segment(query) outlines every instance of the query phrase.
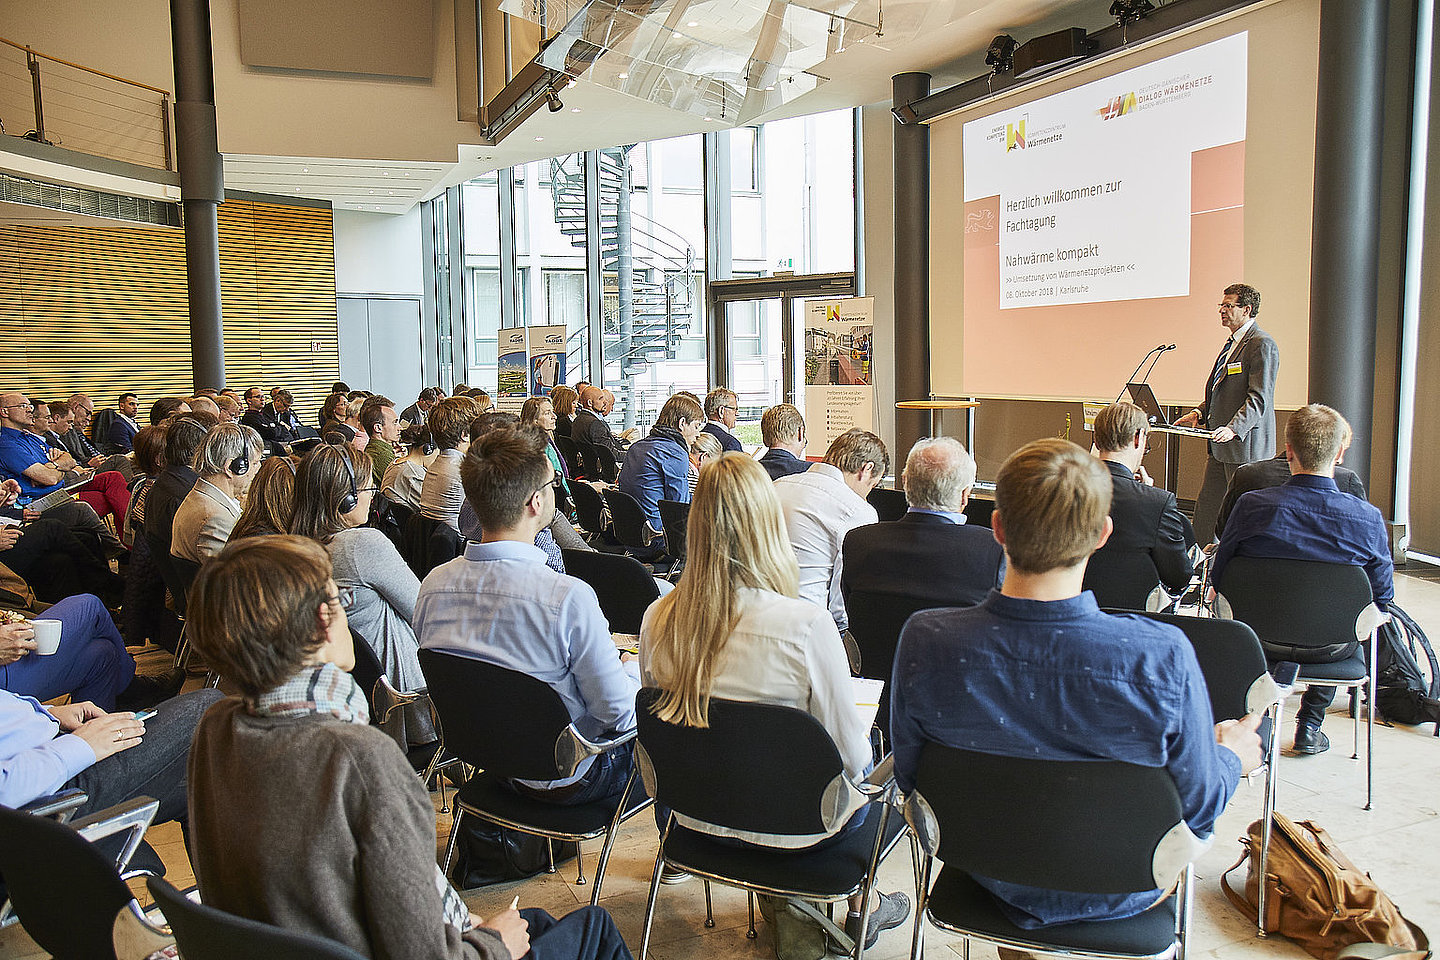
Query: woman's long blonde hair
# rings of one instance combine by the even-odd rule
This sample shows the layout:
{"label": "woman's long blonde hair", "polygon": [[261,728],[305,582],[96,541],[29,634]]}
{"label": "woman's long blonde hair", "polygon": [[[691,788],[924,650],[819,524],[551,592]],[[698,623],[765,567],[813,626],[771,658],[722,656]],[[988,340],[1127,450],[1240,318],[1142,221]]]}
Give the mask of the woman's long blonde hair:
{"label": "woman's long blonde hair", "polygon": [[794,598],[798,596],[798,567],[782,518],[780,506],[767,473],[752,457],[733,451],[711,461],[702,467],[689,514],[686,565],[676,589],[656,602],[647,645],[647,669],[663,692],[655,707],[655,715],[665,721],[696,727],[708,726],[708,701],[716,670],[738,619],[738,592],[741,587],[759,588]]}

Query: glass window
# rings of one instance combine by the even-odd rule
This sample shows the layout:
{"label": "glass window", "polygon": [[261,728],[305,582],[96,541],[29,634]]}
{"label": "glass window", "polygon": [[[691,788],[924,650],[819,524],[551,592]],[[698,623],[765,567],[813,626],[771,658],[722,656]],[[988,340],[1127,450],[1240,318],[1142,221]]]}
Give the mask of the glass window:
{"label": "glass window", "polygon": [[729,131],[732,191],[739,193],[750,193],[760,190],[759,149],[759,129],[755,127],[743,127]]}
{"label": "glass window", "polygon": [[497,332],[501,323],[499,236],[498,175],[492,172],[464,185],[462,191],[464,234],[462,241],[466,269],[468,273],[465,329],[469,338],[468,367],[462,380],[470,385],[480,386],[493,393],[496,383]]}
{"label": "glass window", "polygon": [[586,241],[584,154],[575,154],[519,165],[515,169],[515,194],[518,325],[565,325],[567,329],[567,358],[565,380],[571,383],[584,377],[589,343],[584,282]]}

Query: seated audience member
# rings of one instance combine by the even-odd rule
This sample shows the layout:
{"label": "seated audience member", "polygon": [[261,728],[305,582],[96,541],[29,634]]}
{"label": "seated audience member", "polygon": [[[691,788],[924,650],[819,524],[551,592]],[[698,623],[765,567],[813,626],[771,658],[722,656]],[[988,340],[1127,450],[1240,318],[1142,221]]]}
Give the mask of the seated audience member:
{"label": "seated audience member", "polygon": [[130,507],[121,534],[131,552],[126,574],[120,624],[127,642],[135,646],[148,640],[172,650],[177,646],[180,628],[178,619],[166,609],[166,587],[162,571],[151,551],[151,542],[145,534],[145,518],[151,489],[163,470],[167,429],[162,425],[146,425],[136,435],[133,442],[133,456],[137,474],[131,485]]}
{"label": "seated audience member", "polygon": [[46,438],[50,446],[68,451],[78,464],[95,470],[99,473],[113,470],[119,472],[129,484],[135,476],[135,469],[131,458],[121,454],[106,456],[100,454],[80,430],[75,428],[74,415],[66,401],[54,401],[49,404],[51,423],[51,436]]}
{"label": "seated audience member", "polygon": [[1111,515],[1113,530],[1105,545],[1096,551],[1097,555],[1112,560],[1129,555],[1147,555],[1153,562],[1161,584],[1173,595],[1180,595],[1189,585],[1193,567],[1189,552],[1196,540],[1190,522],[1181,514],[1174,493],[1156,487],[1141,463],[1147,447],[1148,418],[1140,408],[1127,402],[1117,402],[1102,409],[1094,420],[1093,437],[1098,456],[1111,475],[1113,483]]}
{"label": "seated audience member", "polygon": [[658,536],[663,529],[658,507],[659,499],[689,502],[689,447],[704,427],[704,410],[692,397],[677,395],[668,399],[662,407],[649,435],[631,445],[620,468],[617,483],[620,490],[636,499],[651,531]]}
{"label": "seated audience member", "polygon": [[382,482],[385,471],[395,458],[395,445],[399,440],[399,420],[392,401],[383,396],[377,395],[369,398],[362,404],[359,419],[367,440],[364,452],[373,464],[373,485],[378,488]]}
{"label": "seated audience member", "polygon": [[349,402],[344,392],[332,392],[322,404],[319,418],[321,435],[324,435],[332,424],[345,422],[347,418]]}
{"label": "seated audience member", "polygon": [[[29,584],[38,600],[50,603],[81,593],[95,593],[113,605],[120,602],[124,585],[121,578],[110,570],[97,541],[91,546],[82,541],[66,523],[48,516],[40,516],[23,525],[0,525],[0,563]],[[20,487],[13,479],[0,483],[0,511],[12,519],[20,520],[24,513],[11,508],[20,494]]]}
{"label": "seated audience member", "polygon": [[195,390],[195,396],[204,396],[214,401],[223,392],[213,387],[201,387]]}
{"label": "seated audience member", "polygon": [[477,404],[476,414],[477,416],[490,411],[494,408],[494,403],[490,395],[483,388],[475,387],[467,391],[465,395],[474,400]]}
{"label": "seated audience member", "polygon": [[164,468],[151,487],[146,499],[144,529],[152,549],[164,554],[155,558],[162,566],[167,563],[176,512],[196,484],[199,477],[191,465],[213,422],[202,414],[190,413],[169,420],[166,425]]}
{"label": "seated audience member", "polygon": [[365,526],[375,491],[367,458],[349,448],[325,445],[312,450],[300,463],[295,481],[295,510],[290,532],[315,540],[327,548],[332,562],[334,581],[350,596],[345,608],[350,627],[370,646],[393,686],[400,691],[412,691],[426,686],[417,658],[418,645],[412,625],[420,582],[382,531]]}
{"label": "seated audience member", "polygon": [[139,405],[136,394],[128,392],[120,394],[114,414],[110,422],[107,438],[109,446],[118,452],[129,452],[132,448],[134,435],[139,431],[139,425],[135,419],[138,414]]}
{"label": "seated audience member", "polygon": [[957,439],[943,437],[919,441],[911,450],[904,465],[903,482],[908,511],[900,520],[852,528],[843,538],[841,588],[847,598],[855,591],[925,602],[928,606],[965,607],[978,604],[1004,581],[1004,557],[989,528],[967,526],[964,511],[977,473],[974,460]]}
{"label": "seated audience member", "polygon": [[9,611],[0,611],[0,688],[20,696],[46,702],[67,695],[76,703],[88,701],[107,712],[119,708],[132,710],[148,707],[175,695],[186,680],[184,671],[176,668],[161,676],[136,675],[136,665],[103,602],[93,595],[82,594],[64,598],[44,611],[42,618],[61,622],[61,640],[58,650],[51,655],[39,656],[31,621]]}
{"label": "seated audience member", "polygon": [[214,399],[208,396],[198,394],[187,399],[186,402],[193,412],[202,412],[213,416],[219,423],[222,419],[220,407]]}
{"label": "seated audience member", "polygon": [[221,393],[215,397],[214,401],[220,412],[219,418],[221,423],[239,423],[242,415],[241,401],[229,393]]}
{"label": "seated audience member", "polygon": [[[586,386],[579,394],[578,404],[571,427],[571,438],[578,443],[588,443],[593,446],[609,448],[618,461],[625,456],[625,446],[621,438],[615,437],[605,419],[613,408],[614,396],[606,390],[592,386]],[[632,431],[626,431],[622,437],[627,440]]]}
{"label": "seated audience member", "polygon": [[93,436],[94,403],[85,393],[75,393],[67,400],[67,404],[73,411],[76,425],[90,441],[98,446],[98,441],[104,438],[97,438]]}
{"label": "seated audience member", "polygon": [[427,469],[427,461],[434,452],[429,427],[422,423],[409,425],[401,434],[401,442],[406,451],[405,455],[394,460],[385,472],[382,482],[382,494],[392,502],[407,506],[412,510],[420,509],[424,480]]}
{"label": "seated audience member", "polygon": [[[540,910],[506,911],[486,921],[470,913],[436,866],[435,814],[430,798],[394,741],[370,724],[365,696],[348,674],[356,659],[345,615],[324,549],[304,537],[259,537],[234,543],[202,571],[195,584],[191,622],[196,647],[240,692],[209,709],[196,730],[190,761],[191,847],[196,878],[205,903],[243,917],[333,939],[365,956],[412,960],[506,960],[526,955],[628,960],[629,956],[606,911],[582,907],[558,922]],[[257,607],[254,597],[265,596],[270,602]]]}
{"label": "seated audience member", "polygon": [[724,452],[740,451],[744,448],[734,433],[738,414],[738,395],[733,391],[724,387],[718,387],[707,394],[703,402],[706,421],[703,430],[714,437],[720,442]]}
{"label": "seated audience member", "polygon": [[767,449],[759,462],[773,480],[794,474],[803,473],[809,469],[810,463],[803,458],[807,443],[803,416],[797,408],[790,404],[782,403],[769,408],[762,414],[761,423],[762,441]]}
{"label": "seated audience member", "polygon": [[[1139,616],[1103,614],[1082,584],[1087,558],[1108,537],[1113,484],[1107,470],[1085,451],[1066,440],[1050,437],[1027,444],[1005,461],[998,476],[993,532],[1006,551],[1007,571],[1003,587],[975,608],[924,610],[911,617],[902,631],[891,689],[891,732],[897,787],[913,791],[923,745],[931,742],[1004,756],[1056,760],[1109,760],[1166,768],[1174,779],[1188,827],[1199,837],[1208,837],[1242,776],[1260,765],[1259,715],[1215,724],[1205,681],[1189,641],[1178,628]],[[1167,895],[1162,889],[1136,894],[1089,894],[1042,889],[978,877],[1010,921],[1027,930],[1082,920],[1120,919],[1142,913]]]}
{"label": "seated audience member", "polygon": [[129,498],[123,477],[117,472],[92,473],[78,464],[66,451],[50,449],[45,441],[30,431],[34,423],[33,407],[22,393],[0,394],[0,478],[15,480],[21,487],[21,496],[36,499],[60,490],[66,482],[77,482],[89,475],[89,481],[72,489],[78,501],[54,507],[47,514],[95,537],[114,555],[124,554],[119,538],[99,521],[101,516],[112,515],[117,526],[123,521]]}
{"label": "seated audience member", "polygon": [[423,425],[428,412],[441,397],[439,389],[434,387],[426,387],[421,390],[419,396],[415,402],[400,413],[400,419],[409,425]]}
{"label": "seated audience member", "polygon": [[149,419],[151,425],[160,424],[171,417],[193,412],[185,398],[173,396],[165,396],[155,401],[150,410]]}
{"label": "seated audience member", "polygon": [[702,467],[725,452],[719,440],[712,434],[703,431],[691,443],[688,451],[689,459],[688,482],[692,500]]}
{"label": "seated audience member", "polygon": [[249,486],[241,512],[230,534],[230,540],[248,537],[290,533],[295,504],[296,463],[292,458],[271,456],[265,459],[256,470],[254,479]]}
{"label": "seated audience member", "polygon": [[[1394,597],[1393,566],[1386,524],[1378,509],[1363,499],[1340,491],[1332,475],[1351,431],[1348,423],[1334,408],[1311,403],[1292,414],[1285,427],[1285,453],[1292,475],[1285,484],[1247,493],[1236,500],[1216,551],[1212,569],[1213,583],[1222,584],[1225,569],[1233,556],[1305,560],[1362,566],[1369,579],[1374,602],[1383,611]],[[1337,688],[1332,686],[1309,686],[1296,713],[1297,728],[1293,746],[1296,753],[1314,755],[1329,749],[1329,738],[1319,729]]]}
{"label": "seated audience member", "polygon": [[[1268,460],[1257,461],[1239,466],[1232,477],[1217,517],[1215,539],[1219,540],[1237,499],[1246,493],[1287,483],[1291,476],[1289,463],[1283,448],[1275,457]],[[1364,484],[1355,472],[1343,466],[1344,453],[1348,449],[1353,438],[1347,422],[1346,431],[1340,453],[1337,457],[1333,478],[1339,490],[1363,500],[1368,500],[1368,495]]]}
{"label": "seated audience member", "polygon": [[829,610],[840,631],[848,627],[841,586],[843,540],[853,528],[878,522],[878,514],[865,498],[889,470],[890,460],[883,441],[874,434],[855,427],[835,439],[827,451],[823,462],[811,464],[806,472],[782,477],[774,482],[788,533],[799,564],[800,597]]}
{"label": "seated audience member", "polygon": [[171,555],[199,564],[222,549],[241,513],[241,500],[254,478],[263,449],[259,436],[242,425],[218,425],[209,432],[196,452],[192,464],[199,479],[177,509],[172,526]]}
{"label": "seated audience member", "polygon": [[[674,591],[656,601],[644,615],[640,637],[641,672],[646,684],[664,691],[654,710],[661,720],[693,727],[708,726],[708,700],[713,697],[794,707],[814,715],[834,740],[848,775],[858,781],[869,771],[872,755],[868,732],[855,708],[847,656],[834,622],[822,608],[798,599],[798,569],[789,546],[773,485],[756,462],[742,453],[723,454],[703,469],[689,518],[686,567]],[[899,893],[878,895],[878,908],[872,903],[871,930],[874,935],[902,924],[909,911],[908,897]],[[847,930],[857,934],[862,904],[859,895],[851,899]],[[841,833],[859,826],[865,813],[841,828]]]}
{"label": "seated audience member", "polygon": [[[75,814],[80,818],[141,795],[161,801],[153,822],[185,821],[187,813],[186,782],[187,759],[194,729],[202,714],[222,697],[218,691],[206,689],[167,700],[157,705],[157,714],[142,723],[129,710],[110,714],[89,701],[74,701],[62,706],[43,706],[34,699],[0,690],[0,804],[15,808],[64,789],[79,788],[88,798]],[[112,759],[123,752],[124,760]]]}
{"label": "seated audience member", "polygon": [[558,422],[552,399],[548,397],[531,397],[526,400],[522,407],[519,417],[520,424],[533,427],[543,432],[545,440],[545,453],[552,465],[565,478],[558,489],[558,493],[568,500],[569,494],[568,478],[572,476],[571,468],[555,443],[554,438]]}
{"label": "seated audience member", "polygon": [[246,408],[239,422],[255,430],[267,445],[271,453],[281,457],[291,453],[289,444],[292,439],[287,425],[283,426],[277,422],[273,409],[271,413],[266,412],[265,396],[259,387],[251,387],[246,389],[243,396]]}
{"label": "seated audience member", "polygon": [[468,398],[452,397],[441,401],[431,410],[427,423],[439,454],[428,466],[423,482],[419,510],[424,516],[445,522],[458,531],[458,515],[465,496],[460,475],[461,462],[470,445],[469,432],[471,424],[478,414],[476,402]]}
{"label": "seated audience member", "polygon": [[[513,429],[497,429],[481,437],[465,457],[462,472],[465,494],[482,523],[482,542],[468,544],[463,555],[434,569],[421,585],[414,624],[422,647],[475,658],[542,679],[557,691],[581,735],[598,742],[635,728],[634,699],[639,685],[623,666],[595,594],[588,584],[550,570],[534,539],[553,520],[556,473],[533,438]],[[516,781],[517,791],[555,804],[577,805],[620,795],[632,768],[630,743],[583,762],[573,777],[557,781]],[[448,401],[443,401],[430,416],[432,425]]]}
{"label": "seated audience member", "polygon": [[[577,395],[576,391],[571,387],[561,384],[553,388],[549,395],[556,417],[556,425],[553,431],[554,435],[569,438],[571,437],[571,430],[576,409]],[[571,464],[572,469],[578,469],[578,465]]]}

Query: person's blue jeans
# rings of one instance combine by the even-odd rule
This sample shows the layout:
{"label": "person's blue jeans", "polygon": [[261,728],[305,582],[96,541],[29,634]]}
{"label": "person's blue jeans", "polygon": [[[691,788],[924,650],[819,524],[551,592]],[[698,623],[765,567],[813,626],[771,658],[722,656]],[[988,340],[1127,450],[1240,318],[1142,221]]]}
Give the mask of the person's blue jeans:
{"label": "person's blue jeans", "polygon": [[123,638],[103,603],[93,595],[83,594],[63,599],[33,619],[58,619],[62,625],[61,643],[57,653],[47,656],[31,653],[0,669],[0,686],[15,694],[32,697],[42,702],[68,694],[74,702],[91,701],[106,712],[114,710],[116,696],[129,685],[135,674],[135,661],[126,651]]}
{"label": "person's blue jeans", "polygon": [[538,909],[526,909],[519,912],[528,921],[531,950],[529,956],[537,960],[632,960],[632,955],[607,911],[602,907],[583,906],[557,920],[545,911]]}
{"label": "person's blue jeans", "polygon": [[[577,785],[545,791],[513,784],[516,791],[529,798],[562,806],[577,806],[613,798],[618,799],[628,781],[633,765],[634,740],[597,756]],[[644,786],[638,779],[632,795],[643,794]]]}

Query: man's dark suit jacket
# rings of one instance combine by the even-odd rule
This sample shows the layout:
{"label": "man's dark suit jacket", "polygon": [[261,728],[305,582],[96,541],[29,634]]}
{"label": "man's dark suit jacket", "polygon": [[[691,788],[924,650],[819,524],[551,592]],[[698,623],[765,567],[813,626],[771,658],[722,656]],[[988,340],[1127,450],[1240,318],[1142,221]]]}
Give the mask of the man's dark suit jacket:
{"label": "man's dark suit jacket", "polygon": [[1108,560],[1113,561],[1125,554],[1144,554],[1151,558],[1162,583],[1173,593],[1183,590],[1189,583],[1193,571],[1187,549],[1196,542],[1194,532],[1189,521],[1180,513],[1175,495],[1169,491],[1139,482],[1125,465],[1111,461],[1104,461],[1112,476],[1114,492],[1111,513],[1114,529],[1107,543],[1095,555],[1091,562],[1097,569]]}
{"label": "man's dark suit jacket", "polygon": [[145,523],[144,528],[146,536],[168,545],[170,541],[175,515],[181,503],[198,481],[198,474],[187,465],[166,466],[145,498]]}
{"label": "man's dark suit jacket", "polygon": [[[1219,539],[1237,499],[1246,492],[1282,485],[1290,480],[1291,472],[1282,448],[1281,454],[1273,458],[1243,465],[1237,469],[1231,480],[1217,517],[1215,536]],[[1334,479],[1340,491],[1354,495],[1363,500],[1369,499],[1365,487],[1355,472],[1342,466],[1336,466],[1334,474]]]}
{"label": "man's dark suit jacket", "polygon": [[796,456],[789,451],[781,448],[769,448],[763,456],[758,461],[767,472],[772,480],[776,480],[781,477],[807,471],[811,465],[809,461]]}
{"label": "man's dark suit jacket", "polygon": [[716,424],[712,421],[707,421],[702,430],[714,437],[721,445],[724,452],[743,451],[743,446],[739,440],[721,426]]}
{"label": "man's dark suit jacket", "polygon": [[989,528],[956,524],[933,514],[910,512],[898,521],[876,523],[855,528],[845,536],[842,548],[842,592],[848,600],[851,593],[888,594],[923,600],[934,606],[973,606],[983,601],[991,589],[1000,586],[1003,574],[1004,554]]}
{"label": "man's dark suit jacket", "polygon": [[572,439],[578,442],[586,442],[594,446],[607,446],[620,459],[624,457],[627,449],[614,436],[608,423],[588,409],[578,409],[572,422],[571,433]]}
{"label": "man's dark suit jacket", "polygon": [[139,429],[129,421],[117,414],[112,417],[109,428],[107,439],[110,446],[116,448],[114,452],[130,452],[133,448],[133,439]]}

